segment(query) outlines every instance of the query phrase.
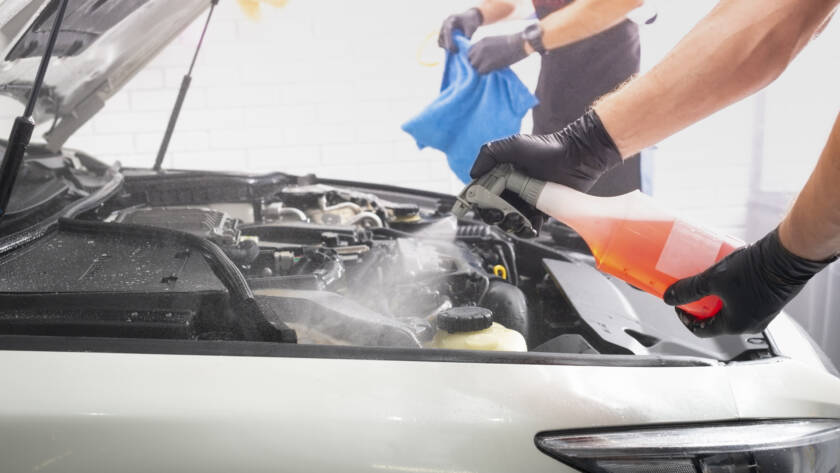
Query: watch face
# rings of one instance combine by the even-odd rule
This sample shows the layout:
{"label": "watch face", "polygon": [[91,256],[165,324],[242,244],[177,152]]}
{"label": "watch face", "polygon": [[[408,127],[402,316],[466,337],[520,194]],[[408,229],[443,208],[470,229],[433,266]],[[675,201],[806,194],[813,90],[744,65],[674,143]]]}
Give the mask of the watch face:
{"label": "watch face", "polygon": [[542,41],[542,36],[543,32],[539,24],[535,23],[536,24],[529,25],[525,30],[523,35],[526,40],[534,50],[543,55],[546,51]]}

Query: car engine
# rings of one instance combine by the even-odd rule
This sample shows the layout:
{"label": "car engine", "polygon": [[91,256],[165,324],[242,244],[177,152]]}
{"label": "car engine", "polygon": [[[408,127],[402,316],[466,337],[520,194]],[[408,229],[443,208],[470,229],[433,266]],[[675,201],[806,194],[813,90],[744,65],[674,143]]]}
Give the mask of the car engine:
{"label": "car engine", "polygon": [[527,307],[524,294],[509,281],[505,255],[497,243],[488,245],[468,244],[458,238],[466,233],[479,231],[474,227],[460,226],[453,217],[422,215],[417,205],[385,203],[373,195],[343,191],[322,185],[286,188],[276,196],[280,199],[260,208],[261,221],[249,222],[251,215],[245,210],[245,222],[211,206],[132,207],[112,212],[107,221],[154,226],[190,233],[213,242],[240,268],[256,297],[274,309],[277,319],[295,331],[299,343],[336,344],[371,346],[421,346],[434,336],[436,316],[441,312],[454,307],[478,305],[495,309],[494,321],[527,335]]}
{"label": "car engine", "polygon": [[[670,308],[654,298],[597,271],[579,238],[566,228],[549,223],[539,239],[518,238],[468,216],[459,220],[451,213],[454,197],[421,191],[276,173],[256,176],[188,171],[113,170],[83,156],[75,164],[49,157],[36,162],[48,171],[73,176],[60,200],[6,222],[12,232],[0,237],[0,335],[26,335],[210,341],[294,343],[303,345],[402,348],[460,348],[584,354],[697,354],[723,359],[745,353],[761,353],[765,346],[736,339],[701,340],[684,330]],[[71,204],[72,214],[54,209],[79,196],[90,196]],[[469,342],[467,333],[483,334]]]}
{"label": "car engine", "polygon": [[[219,248],[242,275],[268,324],[286,336],[292,330],[297,343],[370,346],[421,347],[434,337],[436,315],[453,307],[480,306],[493,310],[493,321],[528,336],[527,298],[516,286],[517,271],[511,264],[513,251],[508,241],[492,238],[491,229],[481,224],[465,225],[446,213],[423,210],[416,204],[388,202],[374,195],[320,184],[285,186],[257,206],[247,203],[209,203],[198,205],[151,205],[143,203],[110,209],[101,222],[90,222],[87,229],[68,221],[36,251],[39,260],[50,261],[54,269],[45,276],[38,264],[6,262],[0,281],[1,299],[16,291],[17,309],[0,320],[0,328],[11,333],[66,333],[69,327],[77,334],[210,339],[244,339],[264,337],[271,329],[250,333],[233,315],[236,300],[222,284],[212,284],[213,267],[201,262],[202,249],[190,249],[187,241],[176,241],[175,235],[189,235]],[[93,297],[93,292],[106,293],[105,297]]]}

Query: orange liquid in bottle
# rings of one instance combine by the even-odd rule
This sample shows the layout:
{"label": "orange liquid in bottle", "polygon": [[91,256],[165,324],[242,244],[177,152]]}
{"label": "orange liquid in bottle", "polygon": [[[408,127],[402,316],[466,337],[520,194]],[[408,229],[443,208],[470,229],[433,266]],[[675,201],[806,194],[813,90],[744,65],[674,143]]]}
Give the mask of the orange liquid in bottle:
{"label": "orange liquid in bottle", "polygon": [[[666,211],[660,209],[652,199],[638,192],[611,198],[594,197],[548,182],[539,199],[537,207],[574,229],[588,244],[595,258],[597,269],[615,276],[636,287],[661,298],[668,287],[679,279],[697,274],[729,254],[744,243],[735,239],[719,236],[675,218]],[[708,296],[697,301],[679,307],[698,318],[707,318],[715,315],[723,305],[717,296]]]}

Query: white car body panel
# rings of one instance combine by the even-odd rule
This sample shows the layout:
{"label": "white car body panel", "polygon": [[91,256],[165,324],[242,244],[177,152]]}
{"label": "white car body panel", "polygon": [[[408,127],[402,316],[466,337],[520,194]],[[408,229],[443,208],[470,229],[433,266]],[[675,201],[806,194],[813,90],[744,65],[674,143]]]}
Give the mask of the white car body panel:
{"label": "white car body panel", "polygon": [[533,436],[540,431],[605,426],[699,422],[740,418],[785,417],[840,417],[840,379],[791,358],[703,367],[655,367],[557,366],[253,357],[13,351],[0,352],[0,365],[7,387],[0,392],[0,454],[4,472],[33,471],[87,472],[104,471],[137,472],[160,471],[209,472],[252,471],[390,471],[401,472],[574,471],[536,450]]}

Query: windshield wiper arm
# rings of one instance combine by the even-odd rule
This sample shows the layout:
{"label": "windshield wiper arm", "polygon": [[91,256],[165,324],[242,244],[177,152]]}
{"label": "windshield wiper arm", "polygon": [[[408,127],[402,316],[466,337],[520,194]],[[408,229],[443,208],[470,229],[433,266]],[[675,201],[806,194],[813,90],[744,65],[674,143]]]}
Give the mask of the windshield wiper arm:
{"label": "windshield wiper arm", "polygon": [[68,2],[68,0],[59,0],[59,4],[47,45],[39,66],[25,110],[23,115],[16,118],[10,133],[0,170],[0,220],[4,217],[7,209],[18,173],[35,126],[32,116],[56,41]]}

